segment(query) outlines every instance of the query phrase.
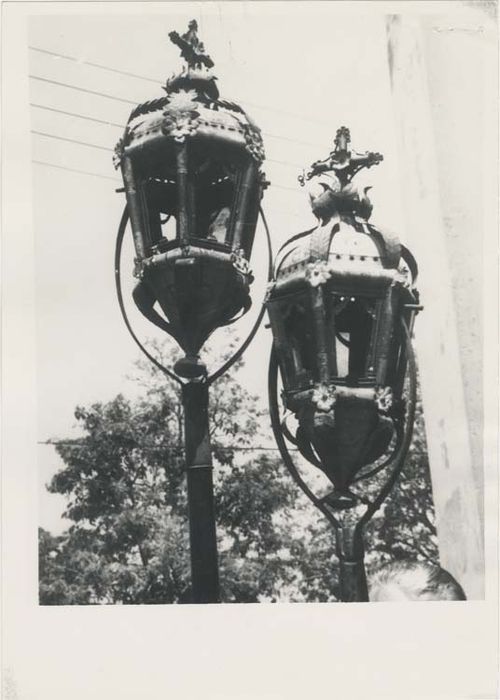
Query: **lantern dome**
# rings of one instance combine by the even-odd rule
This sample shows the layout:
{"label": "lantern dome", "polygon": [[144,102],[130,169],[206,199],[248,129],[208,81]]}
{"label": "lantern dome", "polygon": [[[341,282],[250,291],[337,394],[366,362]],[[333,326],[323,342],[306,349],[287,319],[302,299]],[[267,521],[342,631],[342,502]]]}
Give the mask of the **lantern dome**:
{"label": "lantern dome", "polygon": [[[251,307],[249,288],[253,278],[249,264],[262,194],[267,184],[261,170],[264,154],[261,132],[254,122],[237,104],[221,99],[212,70],[214,64],[197,35],[197,24],[193,19],[186,34],[170,33],[170,40],[180,48],[187,65],[167,81],[164,96],[137,106],[131,113],[122,138],[115,149],[115,166],[121,167],[136,250],[135,273],[139,280],[133,298],[141,312],[155,324],[173,336],[187,354],[176,366],[176,371],[183,376],[195,376],[205,371],[197,356],[205,341],[216,328],[231,323]],[[154,308],[157,302],[163,314]]]}
{"label": "lantern dome", "polygon": [[401,256],[401,246],[396,236],[386,231],[381,231],[361,218],[345,213],[327,223],[293,238],[283,246],[278,256],[275,267],[275,284],[276,288],[303,283],[320,284],[325,278],[341,281],[348,286],[354,287],[363,279],[382,284],[399,281],[403,284],[409,280],[409,268]]}

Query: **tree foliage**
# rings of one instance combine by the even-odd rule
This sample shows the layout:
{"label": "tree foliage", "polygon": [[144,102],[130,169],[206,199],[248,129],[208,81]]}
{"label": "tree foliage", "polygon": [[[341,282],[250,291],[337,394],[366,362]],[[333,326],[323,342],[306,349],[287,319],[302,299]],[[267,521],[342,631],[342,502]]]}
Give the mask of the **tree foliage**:
{"label": "tree foliage", "polygon": [[[81,431],[81,438],[57,442],[56,448],[65,465],[48,483],[48,490],[67,497],[66,516],[73,524],[59,537],[40,529],[39,544],[40,603],[44,604],[152,604],[190,601],[190,576],[186,486],[183,467],[183,419],[179,388],[149,365],[139,363],[136,381],[141,387],[141,396],[133,400],[120,395],[110,401],[76,409],[75,416]],[[253,448],[271,444],[267,416],[263,416],[257,399],[239,384],[231,371],[212,386],[210,401],[211,442],[213,448],[221,594],[224,602],[295,601],[336,601],[338,594],[338,571],[333,529],[310,502],[302,495],[282,465],[277,452]],[[432,501],[421,414],[405,475],[384,505],[383,517],[376,517],[367,529],[368,565],[373,566],[387,559],[410,556],[437,559]]]}

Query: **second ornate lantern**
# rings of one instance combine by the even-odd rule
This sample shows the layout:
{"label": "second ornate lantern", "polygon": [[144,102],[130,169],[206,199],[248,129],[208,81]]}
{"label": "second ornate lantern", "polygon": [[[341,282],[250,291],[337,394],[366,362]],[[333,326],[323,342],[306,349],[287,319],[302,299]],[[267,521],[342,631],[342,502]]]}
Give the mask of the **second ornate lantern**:
{"label": "second ornate lantern", "polygon": [[[411,435],[415,397],[415,376],[410,337],[415,313],[419,309],[417,292],[414,286],[417,270],[414,259],[395,237],[378,229],[367,221],[372,213],[366,190],[355,187],[351,180],[357,170],[381,162],[382,156],[376,153],[357,153],[349,149],[349,131],[342,127],[337,133],[334,150],[326,160],[315,162],[301,183],[311,180],[310,196],[312,208],[319,221],[318,227],[290,239],[279,252],[268,298],[268,309],[274,342],[270,381],[271,411],[274,431],[287,465],[306,492],[332,521],[338,531],[337,544],[341,566],[341,594],[343,600],[368,599],[363,566],[361,528],[385,496],[402,464]],[[322,499],[316,498],[293,465],[284,438],[293,444],[307,460],[325,473],[335,488]],[[382,468],[387,468],[388,483],[372,502],[355,486]],[[293,434],[278,406],[276,371],[280,366],[284,409],[295,416],[297,427]],[[410,393],[405,398],[404,385],[409,359],[412,373]],[[364,504],[363,514],[352,515]],[[345,567],[349,560],[352,565],[349,575]]]}

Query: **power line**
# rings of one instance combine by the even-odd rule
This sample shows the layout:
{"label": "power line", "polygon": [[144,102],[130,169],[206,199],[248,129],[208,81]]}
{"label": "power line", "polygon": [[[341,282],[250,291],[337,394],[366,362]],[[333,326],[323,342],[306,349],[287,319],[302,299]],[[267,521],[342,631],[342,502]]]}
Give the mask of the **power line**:
{"label": "power line", "polygon": [[70,138],[48,133],[35,130],[31,130],[31,133],[37,135],[45,137],[81,145],[88,147],[106,151],[113,152],[113,149],[108,147],[102,146],[95,144]]}
{"label": "power line", "polygon": [[123,98],[98,91],[96,91],[66,83],[30,74],[28,77],[31,79],[67,88],[71,89],[88,94],[96,95],[120,102],[125,103],[136,106],[137,102]]}
{"label": "power line", "polygon": [[266,158],[265,161],[268,162],[277,164],[282,165],[287,167],[300,168],[300,170],[303,166],[293,162],[288,161],[284,161],[270,158]]}
{"label": "power line", "polygon": [[314,147],[323,148],[325,147],[325,143],[321,144],[317,142],[304,141],[295,137],[288,137],[267,132],[262,132],[264,136],[265,136],[282,140],[296,144],[300,144]]}
{"label": "power line", "polygon": [[[56,57],[92,67],[150,82],[161,85],[164,81],[150,78],[146,76],[133,73],[102,64],[89,61],[65,54],[61,54],[36,47],[29,46],[29,49]],[[331,126],[330,120],[311,119],[309,116],[297,114],[281,108],[272,107],[244,100],[239,100],[242,104],[246,104],[252,108],[264,110],[315,123]],[[103,96],[111,97],[108,94]],[[307,144],[310,145],[317,145],[315,144]]]}
{"label": "power line", "polygon": [[[44,136],[51,139],[56,139],[59,141],[67,141],[70,143],[75,143],[81,146],[88,146],[88,148],[96,148],[102,151],[113,151],[113,149],[106,146],[100,146],[95,143],[91,143],[87,141],[80,141],[77,139],[71,139],[65,136],[60,136],[57,134],[49,134],[44,131],[37,131],[32,128],[31,133],[40,136]],[[299,168],[300,166],[296,163],[291,163],[290,161],[278,160],[271,158],[267,158],[267,163],[276,163],[279,165],[285,165],[286,167]]]}
{"label": "power line", "polygon": [[[36,160],[32,160],[33,163],[39,165],[53,168],[84,175],[100,178],[107,179],[117,183],[122,184],[120,179],[93,172],[69,167],[56,164],[45,161]],[[272,188],[286,190],[298,195],[304,194],[298,189],[278,184],[272,184]]]}
{"label": "power line", "polygon": [[[36,160],[32,160],[33,163],[39,165],[84,175],[100,178],[107,179],[117,183],[122,184],[120,179],[93,172],[69,167],[56,164],[45,161]],[[272,183],[272,188],[279,189],[291,192],[296,195],[303,195],[303,193],[297,188]],[[54,135],[44,134],[49,137],[64,140],[83,145],[91,145],[86,143],[60,137]]]}
{"label": "power line", "polygon": [[[111,152],[114,150],[111,148],[88,142],[60,136],[55,134],[52,134],[35,130],[31,130],[31,133],[41,136],[69,142],[89,147],[107,151]],[[266,159],[267,162],[283,165],[287,167],[291,167],[296,168],[300,167],[299,165],[291,162],[284,161],[272,159]]]}
{"label": "power line", "polygon": [[49,167],[66,171],[85,175],[105,179],[110,180],[116,183],[120,183],[121,185],[121,180],[112,177],[89,171],[86,171],[56,164],[43,161],[36,160],[32,160],[33,163],[39,165]]}
{"label": "power line", "polygon": [[30,103],[30,106],[33,107],[44,110],[57,113],[68,116],[79,118],[85,120],[119,128],[123,129],[124,125],[109,121],[110,120],[104,120],[84,115],[78,113],[70,112],[52,107],[47,106],[34,103]]}
{"label": "power line", "polygon": [[134,78],[143,80],[157,84],[163,81],[153,79],[145,76],[111,67],[102,64],[89,61],[65,54],[62,54],[37,47],[29,46],[29,49],[37,52],[50,55],[54,57],[71,61],[81,65],[87,65],[91,67],[102,69],[111,72]]}
{"label": "power line", "polygon": [[[124,129],[126,125],[94,117],[73,112],[70,112],[45,105],[34,103],[30,103],[30,106],[39,109],[49,111],[98,123]],[[297,144],[297,143],[310,146],[320,146],[322,145],[294,138],[279,135],[266,132],[262,132],[263,136],[264,136]],[[302,165],[297,165],[297,167],[302,167]]]}
{"label": "power line", "polygon": [[272,187],[293,192],[293,193],[303,195],[303,191],[302,193],[299,189],[293,187],[285,186],[271,183],[271,187]]}
{"label": "power line", "polygon": [[[216,449],[231,451],[246,451],[244,452],[253,451],[279,451],[279,447],[261,446],[247,446],[249,447],[241,446],[236,447],[228,446],[220,446]],[[80,447],[81,443],[77,440],[47,440],[45,441],[39,441],[36,443],[40,445],[59,446],[59,445],[66,446],[71,446]],[[162,450],[160,451],[182,452],[185,447],[173,447],[163,446],[151,447],[138,445],[137,447],[145,451],[155,451]],[[295,450],[297,448],[291,448]]]}

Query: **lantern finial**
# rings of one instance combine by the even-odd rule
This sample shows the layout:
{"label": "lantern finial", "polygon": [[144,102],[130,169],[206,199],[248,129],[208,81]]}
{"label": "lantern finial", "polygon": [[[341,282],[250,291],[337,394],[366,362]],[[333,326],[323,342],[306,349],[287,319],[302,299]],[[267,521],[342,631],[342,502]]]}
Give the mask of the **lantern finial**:
{"label": "lantern finial", "polygon": [[181,90],[189,90],[194,89],[200,94],[204,94],[214,100],[219,97],[219,92],[215,82],[217,79],[211,70],[215,64],[206,51],[203,43],[197,35],[198,25],[194,19],[188,23],[188,31],[181,35],[174,30],[169,33],[170,40],[181,49],[181,56],[186,62],[181,71],[168,79],[165,88],[167,94]]}
{"label": "lantern finial", "polygon": [[208,54],[206,54],[203,42],[199,39],[197,34],[198,26],[197,22],[193,18],[188,25],[188,31],[181,36],[175,31],[170,31],[169,36],[170,40],[181,49],[181,55],[187,63],[189,68],[198,68],[203,65],[209,68],[213,67],[214,63]]}
{"label": "lantern finial", "polygon": [[304,175],[299,176],[299,182],[304,185],[305,181],[326,172],[334,172],[340,182],[341,187],[345,187],[362,168],[368,168],[383,161],[383,157],[380,153],[368,151],[364,152],[359,152],[349,149],[350,139],[350,132],[347,127],[343,126],[337,130],[334,145],[334,150],[323,160],[316,161],[310,166],[310,170]]}
{"label": "lantern finial", "polygon": [[372,207],[367,195],[368,187],[361,190],[351,184],[352,179],[361,169],[370,167],[381,162],[384,157],[378,152],[358,152],[350,149],[350,132],[347,127],[343,126],[337,130],[333,149],[325,159],[316,161],[311,165],[309,170],[298,177],[300,184],[304,186],[305,182],[315,178],[315,181],[309,193],[313,212],[324,225],[337,213],[344,212],[350,212],[368,219],[371,214]]}

